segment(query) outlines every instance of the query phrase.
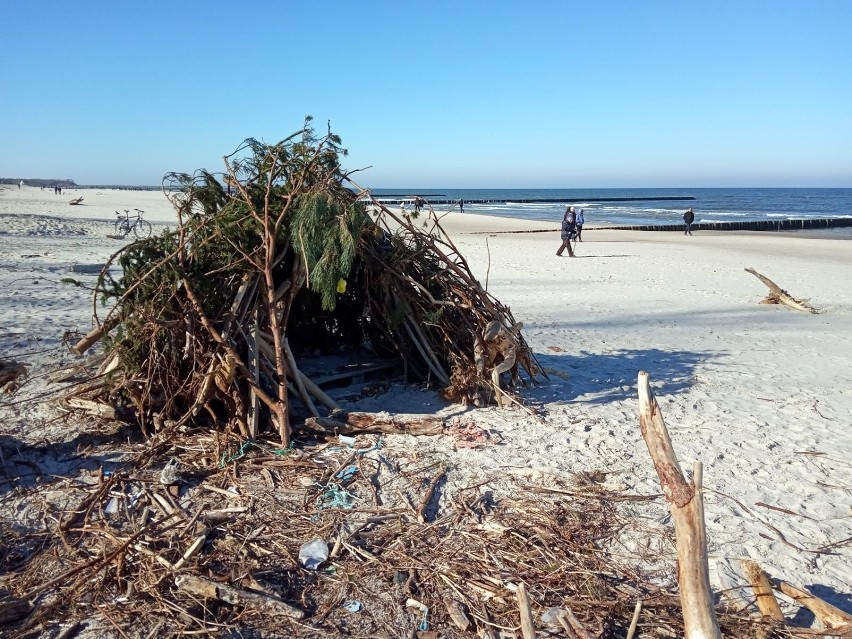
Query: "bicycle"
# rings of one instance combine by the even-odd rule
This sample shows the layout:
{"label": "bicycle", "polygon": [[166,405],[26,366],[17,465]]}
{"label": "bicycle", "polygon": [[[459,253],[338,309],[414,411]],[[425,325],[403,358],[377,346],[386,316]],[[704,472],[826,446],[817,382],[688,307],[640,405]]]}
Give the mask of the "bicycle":
{"label": "bicycle", "polygon": [[115,229],[116,235],[121,235],[122,238],[126,237],[132,231],[137,239],[145,239],[151,236],[152,231],[152,227],[150,223],[142,219],[143,211],[139,209],[134,209],[137,215],[130,217],[130,210],[124,210],[124,215],[116,211],[117,218],[115,224]]}

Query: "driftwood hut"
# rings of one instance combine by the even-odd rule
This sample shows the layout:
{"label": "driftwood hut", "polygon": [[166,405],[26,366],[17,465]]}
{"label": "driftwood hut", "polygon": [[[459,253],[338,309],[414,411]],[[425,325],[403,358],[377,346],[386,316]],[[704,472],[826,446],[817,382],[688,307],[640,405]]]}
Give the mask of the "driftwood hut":
{"label": "driftwood hut", "polygon": [[482,287],[432,211],[419,218],[390,211],[354,184],[339,162],[345,153],[336,134],[316,135],[307,120],[304,128],[275,145],[248,140],[225,159],[225,173],[168,174],[163,184],[177,212],[178,228],[125,246],[104,266],[94,294],[94,329],[73,347],[80,355],[99,340],[103,344],[102,383],[85,387],[85,400],[105,403],[136,420],[145,432],[204,422],[253,438],[270,423],[287,446],[293,424],[324,422],[337,405],[300,369],[301,356],[364,348],[381,357],[398,357],[410,379],[427,380],[441,387],[451,401],[517,403],[512,387],[533,380],[539,371],[510,311]]}

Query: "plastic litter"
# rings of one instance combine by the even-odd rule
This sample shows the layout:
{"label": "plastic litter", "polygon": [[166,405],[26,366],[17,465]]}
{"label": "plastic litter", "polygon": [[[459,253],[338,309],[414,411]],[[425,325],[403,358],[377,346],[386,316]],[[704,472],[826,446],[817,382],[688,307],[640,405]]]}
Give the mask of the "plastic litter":
{"label": "plastic litter", "polygon": [[362,607],[361,601],[356,600],[349,601],[345,601],[341,606],[342,608],[351,613],[355,613],[360,611]]}
{"label": "plastic litter", "polygon": [[180,481],[177,470],[178,462],[176,459],[171,459],[163,468],[160,475],[160,483],[167,486],[178,484]]}
{"label": "plastic litter", "polygon": [[561,608],[557,607],[550,607],[542,614],[541,619],[542,623],[547,624],[559,624],[559,619],[564,613]]}
{"label": "plastic litter", "polygon": [[342,435],[338,435],[338,439],[340,443],[345,445],[349,447],[354,447],[356,442],[356,438],[354,437]]}
{"label": "plastic litter", "polygon": [[340,470],[333,476],[337,479],[344,484],[352,480],[358,471],[358,466],[352,465]]}
{"label": "plastic litter", "polygon": [[326,542],[322,539],[316,538],[302,545],[299,552],[299,561],[307,570],[316,570],[322,563],[328,559],[329,553],[329,548]]}
{"label": "plastic litter", "polygon": [[118,497],[112,497],[106,506],[104,510],[105,514],[115,514],[118,510]]}

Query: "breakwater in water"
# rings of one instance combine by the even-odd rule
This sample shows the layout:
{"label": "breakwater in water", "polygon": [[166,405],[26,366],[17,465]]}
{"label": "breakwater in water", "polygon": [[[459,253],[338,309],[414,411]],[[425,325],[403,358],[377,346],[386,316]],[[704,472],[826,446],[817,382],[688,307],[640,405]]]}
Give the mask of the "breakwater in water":
{"label": "breakwater in water", "polygon": [[[852,227],[852,217],[837,217],[833,218],[821,218],[762,220],[727,222],[711,222],[695,223],[691,226],[693,231],[735,231],[739,230],[750,231],[784,231]],[[596,226],[595,229],[646,231],[684,231],[684,223],[674,224],[615,225],[611,226]]]}
{"label": "breakwater in water", "polygon": [[[435,199],[427,198],[429,205],[450,205],[458,203],[459,199],[463,199],[465,204],[505,204],[510,203],[521,204],[593,203],[602,203],[656,201],[693,201],[697,198],[690,196],[664,196],[660,197],[621,197],[599,198],[519,198],[497,199],[458,198],[454,199]],[[411,204],[414,196],[378,196],[373,196],[383,204]]]}

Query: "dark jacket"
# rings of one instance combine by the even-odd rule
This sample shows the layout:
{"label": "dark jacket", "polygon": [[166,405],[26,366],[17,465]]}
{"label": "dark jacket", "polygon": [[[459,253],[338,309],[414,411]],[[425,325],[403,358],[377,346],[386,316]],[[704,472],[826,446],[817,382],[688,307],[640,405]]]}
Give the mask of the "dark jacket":
{"label": "dark jacket", "polygon": [[683,219],[686,224],[691,224],[693,223],[695,218],[694,213],[693,211],[689,210],[684,213]]}
{"label": "dark jacket", "polygon": [[569,213],[562,219],[561,230],[561,238],[563,241],[573,239],[577,232],[576,225],[576,219],[574,214]]}

